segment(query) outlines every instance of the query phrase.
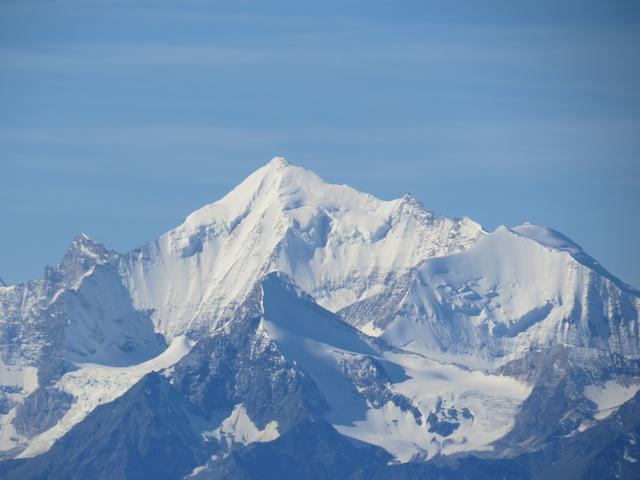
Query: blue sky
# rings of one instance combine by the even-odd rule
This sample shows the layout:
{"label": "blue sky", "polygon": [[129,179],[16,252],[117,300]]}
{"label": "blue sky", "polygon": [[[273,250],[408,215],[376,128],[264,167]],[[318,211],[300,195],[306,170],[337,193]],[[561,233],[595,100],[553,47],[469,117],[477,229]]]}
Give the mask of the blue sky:
{"label": "blue sky", "polygon": [[581,245],[615,275],[640,287],[640,9],[635,2],[578,1],[396,2],[289,2],[0,0],[0,276],[11,283],[41,276],[45,264],[57,264],[71,238],[81,230],[119,251],[127,251],[179,224],[188,213],[217,199],[276,153],[315,171],[329,181],[349,184],[385,199],[411,192],[428,208],[449,216],[469,215],[489,229],[531,221],[557,228]]}

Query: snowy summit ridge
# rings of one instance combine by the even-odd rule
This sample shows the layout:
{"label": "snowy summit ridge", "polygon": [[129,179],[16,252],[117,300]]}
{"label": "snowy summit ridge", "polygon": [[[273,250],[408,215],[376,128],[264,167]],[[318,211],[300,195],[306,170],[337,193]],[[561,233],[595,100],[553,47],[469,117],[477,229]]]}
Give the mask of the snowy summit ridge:
{"label": "snowy summit ridge", "polygon": [[[469,219],[453,220],[431,214],[410,197],[384,201],[344,185],[327,184],[314,173],[276,157],[266,165],[254,172],[223,198],[194,212],[178,227],[126,257],[121,265],[136,308],[155,310],[154,317],[161,331],[170,337],[184,333],[187,329],[214,328],[220,318],[224,318],[247,293],[252,280],[274,270],[283,271],[322,305],[334,311],[376,293],[395,277],[402,275],[426,258],[460,251],[469,247],[484,233],[481,227]],[[177,309],[178,304],[191,307]]]}

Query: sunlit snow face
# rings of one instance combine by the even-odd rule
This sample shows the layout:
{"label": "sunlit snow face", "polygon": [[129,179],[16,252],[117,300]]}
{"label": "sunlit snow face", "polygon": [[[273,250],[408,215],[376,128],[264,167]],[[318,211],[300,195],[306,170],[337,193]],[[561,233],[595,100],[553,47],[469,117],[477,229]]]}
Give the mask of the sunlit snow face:
{"label": "sunlit snow face", "polygon": [[183,224],[145,247],[126,256],[121,263],[125,282],[138,309],[151,310],[158,329],[168,338],[192,328],[215,328],[211,320],[228,314],[230,306],[242,300],[256,280],[270,271],[281,271],[287,274],[322,306],[334,311],[382,291],[390,283],[426,258],[467,249],[483,234],[481,227],[468,219],[452,220],[430,214],[410,197],[389,201],[382,201],[346,186],[326,184],[315,174],[277,158],[250,176],[220,201],[204,207],[188,217]]}

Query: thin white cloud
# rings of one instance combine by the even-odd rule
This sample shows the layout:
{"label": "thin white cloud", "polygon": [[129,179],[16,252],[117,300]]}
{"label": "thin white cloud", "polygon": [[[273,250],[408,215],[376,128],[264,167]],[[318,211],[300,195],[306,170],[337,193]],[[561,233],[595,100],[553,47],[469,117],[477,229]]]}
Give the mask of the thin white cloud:
{"label": "thin white cloud", "polygon": [[234,63],[263,61],[269,58],[268,52],[244,49],[239,49],[210,46],[143,45],[107,45],[98,44],[85,46],[67,45],[37,49],[0,48],[0,69],[60,69],[73,68],[125,66],[182,65],[220,65]]}

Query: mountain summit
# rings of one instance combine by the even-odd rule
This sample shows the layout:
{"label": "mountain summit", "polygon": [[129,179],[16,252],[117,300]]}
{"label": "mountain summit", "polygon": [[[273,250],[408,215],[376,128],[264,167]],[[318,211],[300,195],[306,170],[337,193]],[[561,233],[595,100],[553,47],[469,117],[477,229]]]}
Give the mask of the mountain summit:
{"label": "mountain summit", "polygon": [[388,201],[383,201],[344,185],[327,184],[314,173],[277,157],[266,165],[254,172],[222,199],[189,215],[182,225],[125,257],[121,266],[136,309],[154,311],[153,317],[160,331],[169,338],[194,330],[212,330],[233,312],[255,279],[275,269],[287,274],[322,306],[334,311],[372,295],[428,258],[461,251],[472,245],[484,232],[478,224],[466,218],[452,220],[427,211],[409,197]]}
{"label": "mountain summit", "polygon": [[82,233],[74,239],[59,266],[47,268],[44,279],[0,288],[0,468],[3,478],[414,478],[586,478],[637,478],[640,474],[640,295],[559,232],[531,224],[488,232],[469,218],[451,219],[429,212],[410,194],[387,202],[344,185],[330,185],[312,172],[277,157],[253,173],[221,199],[192,213],[176,228],[130,252],[117,254]]}

